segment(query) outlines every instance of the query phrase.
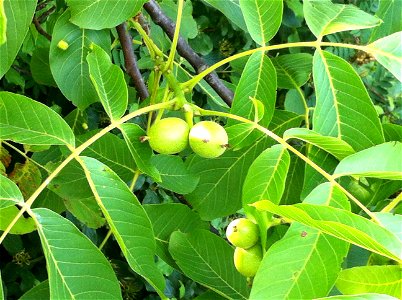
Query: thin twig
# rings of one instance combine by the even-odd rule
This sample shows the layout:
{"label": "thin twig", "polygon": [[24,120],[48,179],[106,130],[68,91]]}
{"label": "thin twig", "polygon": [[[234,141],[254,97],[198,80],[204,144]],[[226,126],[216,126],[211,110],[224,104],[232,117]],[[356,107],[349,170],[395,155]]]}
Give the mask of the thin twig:
{"label": "thin twig", "polygon": [[40,24],[42,24],[50,14],[51,14],[57,9],[55,8],[57,7],[53,6],[51,7],[37,18]]}
{"label": "thin twig", "polygon": [[119,37],[123,52],[125,61],[125,66],[127,74],[132,78],[135,87],[141,100],[143,100],[149,97],[149,92],[140,72],[138,67],[136,58],[133,50],[132,43],[132,38],[127,29],[125,22],[116,27]]}
{"label": "thin twig", "polygon": [[[164,13],[159,6],[154,0],[150,0],[150,1],[143,5],[145,9],[151,17],[153,21],[163,29],[171,40],[173,38],[175,30],[175,23],[168,17]],[[201,72],[208,68],[208,66],[204,61],[189,45],[181,36],[178,41],[177,48],[178,53],[190,63],[197,73]],[[226,103],[230,106],[233,100],[234,95],[232,91],[226,87],[215,72],[213,72],[204,77],[204,80],[211,86]]]}
{"label": "thin twig", "polygon": [[41,26],[37,18],[35,16],[33,19],[33,22],[38,32],[50,41],[51,41],[52,38],[51,35],[46,32]]}

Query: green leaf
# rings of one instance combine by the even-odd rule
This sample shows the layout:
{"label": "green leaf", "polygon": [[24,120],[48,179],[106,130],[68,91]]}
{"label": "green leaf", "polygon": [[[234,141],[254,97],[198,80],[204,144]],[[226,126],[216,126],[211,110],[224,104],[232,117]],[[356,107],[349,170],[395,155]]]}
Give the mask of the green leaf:
{"label": "green leaf", "polygon": [[304,141],[318,147],[331,154],[339,160],[341,160],[346,157],[356,152],[353,149],[349,144],[342,140],[338,138],[328,136],[324,136],[312,130],[305,128],[293,128],[288,130],[284,133],[283,138],[286,140],[294,138]]}
{"label": "green leaf", "polygon": [[349,295],[364,293],[370,293],[387,294],[395,297],[399,299],[401,298],[402,282],[401,273],[402,275],[402,267],[395,265],[383,265],[381,266],[365,266],[346,269],[340,273],[336,283],[336,287],[342,294]]}
{"label": "green leaf", "polygon": [[241,123],[239,124],[235,124],[231,126],[225,128],[229,138],[229,148],[234,151],[239,150],[252,144],[259,138],[264,135],[262,133],[256,130],[254,124],[246,123]]}
{"label": "green leaf", "polygon": [[380,39],[366,46],[367,50],[375,57],[378,62],[382,65],[395,76],[398,80],[402,82],[402,46],[401,48],[402,40],[402,31],[400,31]]}
{"label": "green leaf", "polygon": [[[50,65],[53,76],[58,86],[65,97],[72,101],[74,105],[83,110],[93,103],[99,101],[99,97],[90,80],[88,64],[86,60],[86,56],[90,51],[90,47],[92,43],[96,44],[106,51],[110,51],[111,44],[110,41],[110,34],[108,30],[101,30],[97,31],[93,30],[82,29],[69,22],[70,16],[70,11],[66,10],[57,20],[53,30],[52,41],[50,47]],[[68,46],[65,50],[57,46],[64,41]]]}
{"label": "green leaf", "polygon": [[156,254],[167,263],[176,268],[177,266],[169,252],[168,247],[170,235],[175,231],[179,231],[185,233],[198,229],[203,229],[208,230],[209,228],[208,224],[200,219],[199,215],[193,211],[188,206],[177,203],[166,203],[164,204],[158,204],[144,205],[144,208],[151,221],[155,233],[156,247]]}
{"label": "green leaf", "polygon": [[373,29],[370,38],[371,42],[401,30],[402,26],[402,18],[400,17],[400,13],[402,10],[402,1],[396,0],[379,0],[379,7],[377,13],[376,11],[376,16],[384,21],[381,25]]}
{"label": "green leaf", "polygon": [[0,139],[11,140],[18,143],[37,145],[69,145],[74,146],[74,136],[72,130],[62,118],[54,111],[45,105],[35,101],[27,97],[7,92],[0,92]]}
{"label": "green leaf", "polygon": [[[6,37],[7,29],[7,17],[5,13],[4,2],[3,0],[0,0],[0,45],[4,44],[7,40],[7,35]],[[2,293],[2,291],[1,282],[0,283],[0,287]]]}
{"label": "green leaf", "polygon": [[108,54],[103,49],[96,45],[92,45],[93,47],[92,52],[88,54],[87,59],[89,69],[90,77],[101,102],[111,121],[115,121],[121,118],[124,114],[127,108],[128,100],[128,91],[123,72],[119,66],[113,64]]}
{"label": "green leaf", "polygon": [[295,89],[290,89],[286,94],[284,105],[285,110],[293,112],[302,115],[306,114],[306,109],[308,109],[303,91],[299,88]]}
{"label": "green leaf", "polygon": [[348,143],[354,149],[358,151],[384,142],[383,134],[379,119],[372,102],[359,76],[349,63],[342,59],[326,51],[318,50],[314,54],[313,71],[317,100],[313,118],[313,129],[322,135],[338,137]]}
{"label": "green leaf", "polygon": [[289,168],[290,160],[290,156],[287,150],[281,145],[274,145],[264,151],[254,160],[249,169],[244,182],[242,199],[243,207],[246,213],[252,211],[248,205],[264,199],[268,199],[274,203],[278,204],[283,194],[285,186],[286,176]]}
{"label": "green leaf", "polygon": [[258,209],[271,212],[323,231],[323,232],[359,246],[363,248],[398,261],[402,261],[402,242],[397,239],[394,235],[383,227],[365,218],[342,209],[320,206],[309,204],[298,204],[286,206],[279,206],[267,201],[261,201],[254,204]]}
{"label": "green leaf", "polygon": [[47,209],[41,208],[37,208],[33,210],[46,260],[49,279],[50,299],[122,299],[119,283],[113,270],[108,261],[98,248],[68,220],[57,214]]}
{"label": "green leaf", "polygon": [[49,58],[49,51],[50,51],[49,47],[38,47],[33,51],[31,60],[30,65],[30,69],[33,77],[36,82],[40,84],[45,85],[56,87],[57,86],[55,82],[52,74],[50,69]]}
{"label": "green leaf", "polygon": [[131,123],[126,123],[119,126],[128,147],[140,171],[152,177],[155,181],[159,182],[162,180],[161,175],[155,166],[151,163],[151,159],[153,155],[153,151],[150,147],[148,142],[143,142],[142,139],[147,134],[139,125]]}
{"label": "green leaf", "polygon": [[241,9],[239,4],[239,0],[228,0],[224,1],[218,0],[202,0],[222,12],[227,18],[229,20],[235,24],[244,31],[247,32],[247,29]]}
{"label": "green leaf", "polygon": [[381,19],[367,13],[352,5],[336,4],[333,3],[329,0],[307,0],[303,2],[304,8],[304,15],[308,26],[315,36],[320,39],[322,36],[343,31],[352,30],[375,27],[382,23]]}
{"label": "green leaf", "polygon": [[2,282],[1,271],[0,274],[0,300],[4,300],[5,298],[3,288]]}
{"label": "green leaf", "polygon": [[402,180],[402,143],[398,142],[387,142],[358,152],[342,160],[336,168],[334,172],[334,177],[349,176],[360,176],[396,180]]}
{"label": "green leaf", "polygon": [[[199,34],[197,22],[193,19],[193,8],[192,1],[185,1],[182,12],[182,18],[181,22],[186,25],[181,26],[180,31],[180,35],[185,39],[193,39]],[[176,1],[163,0],[165,1],[159,2],[159,4],[162,10],[170,19],[175,20],[177,19],[177,15],[178,7]]]}
{"label": "green leaf", "polygon": [[[343,261],[349,249],[349,244],[334,237],[329,236],[318,230],[311,228],[299,223],[293,222],[284,237],[269,248],[254,279],[250,299],[312,299],[316,297],[326,296],[331,290],[335,282],[341,267]],[[316,188],[305,200],[305,202],[350,209],[350,206],[347,197],[337,188],[327,183]]]}
{"label": "green leaf", "polygon": [[402,215],[398,214],[380,212],[376,212],[375,214],[376,216],[380,221],[383,227],[384,227],[389,231],[394,234],[394,236],[400,240],[402,243],[402,227],[400,226],[402,223]]}
{"label": "green leaf", "polygon": [[[190,172],[200,175],[200,181],[196,189],[185,197],[190,202],[194,209],[198,211],[202,219],[209,220],[234,213],[241,208],[242,198],[242,187],[249,167],[256,157],[266,148],[273,145],[273,141],[264,138],[256,142],[251,146],[235,152],[230,150],[226,151],[223,155],[215,159],[206,159],[196,156],[187,160]],[[303,118],[293,113],[284,111],[276,111],[269,128],[281,136],[286,129],[299,126],[302,119]]]}
{"label": "green leaf", "polygon": [[99,228],[105,224],[105,220],[102,215],[99,207],[88,184],[85,174],[78,162],[74,160],[65,166],[57,176],[49,183],[48,188],[59,196],[64,199],[65,205],[69,212],[71,213],[79,220],[87,226],[91,228]]}
{"label": "green leaf", "polygon": [[312,70],[312,55],[305,53],[298,53],[296,54],[289,54],[281,55],[272,59],[272,62],[276,69],[277,75],[277,82],[278,88],[293,89],[301,86],[305,84],[308,80],[311,74]]}
{"label": "green leaf", "polygon": [[[261,52],[257,52],[250,56],[244,69],[241,78],[237,87],[230,112],[254,121],[255,109],[251,98],[257,99],[263,103],[265,112],[260,124],[267,127],[272,118],[274,110],[276,98],[276,72],[274,67],[268,56],[262,51]],[[228,120],[228,126],[238,123],[236,121]]]}
{"label": "green leaf", "polygon": [[146,0],[121,0],[117,1],[113,0],[98,0],[94,1],[90,0],[66,0],[71,10],[71,22],[80,27],[83,28],[98,30],[105,28],[112,28],[122,23],[131,17],[134,17],[141,9]]}
{"label": "green leaf", "polygon": [[[11,234],[19,234],[17,235],[26,234],[32,232],[36,230],[36,226],[34,220],[30,217],[24,218],[26,217],[20,217],[16,223],[12,228],[10,231]],[[5,230],[12,221],[17,215],[19,213],[19,209],[15,206],[8,206],[8,207],[0,209],[0,231],[5,231]]]}
{"label": "green leaf", "polygon": [[[126,182],[132,180],[136,171],[135,161],[133,159],[129,149],[124,140],[115,135],[110,133],[106,133],[83,151],[80,155],[93,157],[94,158],[107,165],[121,178]],[[100,131],[96,130],[87,133],[83,135],[77,136],[77,144],[81,145],[83,143],[94,135]]]}
{"label": "green leaf", "polygon": [[282,20],[283,8],[283,0],[273,0],[269,1],[265,0],[240,0],[239,2],[247,27],[248,31],[255,42],[260,45],[263,46],[267,45],[277,32],[280,26]]}
{"label": "green leaf", "polygon": [[388,295],[371,293],[366,293],[368,294],[350,295],[340,295],[322,298],[318,298],[314,300],[322,300],[326,299],[335,300],[396,300],[398,299]]}
{"label": "green leaf", "polygon": [[151,160],[153,165],[157,168],[160,173],[162,179],[159,185],[166,189],[170,190],[176,193],[183,194],[188,194],[192,192],[196,187],[199,181],[199,176],[190,172],[185,165],[181,157],[172,155],[165,155],[161,154],[159,155],[153,156]]}
{"label": "green leaf", "polygon": [[[287,205],[296,203],[300,202],[301,198],[301,194],[303,187],[304,180],[304,176],[305,162],[293,153],[290,153],[290,161],[289,170],[287,174],[286,179],[285,188],[281,199],[279,203]],[[297,147],[297,150],[303,154],[305,154],[305,149]]]}
{"label": "green leaf", "polygon": [[[0,42],[0,79],[7,72],[14,61],[29,29],[35,10],[37,2],[36,0],[15,1],[16,0],[4,0],[1,1],[4,6],[5,17],[7,18],[6,38],[7,40],[3,43]],[[0,36],[4,34],[4,28],[1,30],[3,34],[0,33]],[[4,25],[4,18],[3,23]]]}
{"label": "green leaf", "polygon": [[381,125],[383,126],[385,140],[386,142],[391,141],[397,141],[402,142],[402,126],[400,125],[394,124],[388,123],[390,124],[385,124]]}
{"label": "green leaf", "polygon": [[40,283],[29,290],[23,295],[18,299],[21,300],[29,300],[46,299],[50,299],[49,282],[50,281],[46,280]]}
{"label": "green leaf", "polygon": [[165,285],[165,281],[162,274],[157,268],[154,262],[155,248],[156,248],[153,229],[150,221],[144,209],[141,205],[138,200],[123,181],[109,168],[93,158],[87,157],[80,157],[89,183],[97,201],[119,245],[131,268],[137,273],[146,279],[155,289],[162,298]]}
{"label": "green leaf", "polygon": [[[325,171],[329,174],[332,174],[338,164],[338,160],[333,156],[327,152],[315,146],[311,146],[308,150],[308,158],[321,167]],[[322,183],[327,182],[327,179],[325,178],[319,173],[311,166],[309,164],[305,164],[304,181],[303,187],[301,195],[301,199],[303,199],[317,186]]]}
{"label": "green leaf", "polygon": [[184,233],[177,231],[172,233],[169,244],[169,250],[174,259],[186,276],[199,283],[209,288],[219,294],[229,299],[248,299],[248,290],[246,280],[235,268],[233,261],[234,250],[230,245],[221,238],[208,231],[202,230],[197,230],[190,233]]}
{"label": "green leaf", "polygon": [[29,199],[30,196],[35,192],[42,182],[41,172],[38,166],[31,161],[27,160],[23,163],[15,163],[13,171],[9,175],[9,179],[10,179],[19,186],[19,188],[24,198],[25,199]]}
{"label": "green leaf", "polygon": [[0,183],[1,181],[0,190],[0,209],[15,205],[19,203],[23,203],[24,201],[23,197],[18,187],[13,181],[2,175],[0,175]]}

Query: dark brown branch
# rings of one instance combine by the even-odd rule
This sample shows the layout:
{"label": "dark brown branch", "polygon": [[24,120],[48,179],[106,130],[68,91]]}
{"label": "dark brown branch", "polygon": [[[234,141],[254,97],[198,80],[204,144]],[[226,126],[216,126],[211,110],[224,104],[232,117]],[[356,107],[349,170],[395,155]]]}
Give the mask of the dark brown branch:
{"label": "dark brown branch", "polygon": [[132,43],[132,38],[128,31],[127,32],[126,23],[122,23],[116,27],[124,55],[126,72],[132,78],[135,87],[141,100],[143,100],[149,97],[149,92],[146,86],[138,67],[136,58],[133,50]]}
{"label": "dark brown branch", "polygon": [[52,38],[51,35],[46,32],[41,26],[37,18],[35,16],[33,19],[33,22],[38,32],[50,41],[51,41]]}
{"label": "dark brown branch", "polygon": [[[173,39],[175,28],[175,24],[170,18],[165,15],[155,0],[151,0],[144,5],[145,9],[151,17],[153,21],[163,29],[169,37],[171,39]],[[178,53],[190,63],[196,71],[198,74],[209,67],[204,61],[189,45],[181,36],[178,42],[177,49]],[[216,73],[213,72],[204,77],[204,78],[208,83],[229,106],[231,106],[233,99],[233,92],[225,86]]]}
{"label": "dark brown branch", "polygon": [[53,6],[51,7],[41,15],[38,18],[39,23],[41,24],[45,21],[48,16],[56,10],[56,8],[57,7]]}

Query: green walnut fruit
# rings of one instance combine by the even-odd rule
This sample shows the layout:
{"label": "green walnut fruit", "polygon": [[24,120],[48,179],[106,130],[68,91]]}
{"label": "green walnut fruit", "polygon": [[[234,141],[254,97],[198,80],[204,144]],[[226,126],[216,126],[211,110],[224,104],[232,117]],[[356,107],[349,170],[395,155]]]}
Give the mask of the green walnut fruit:
{"label": "green walnut fruit", "polygon": [[238,247],[235,249],[234,256],[234,262],[235,266],[239,273],[246,277],[252,277],[256,274],[262,260],[263,256],[261,246],[258,244],[251,248],[245,249]]}
{"label": "green walnut fruit", "polygon": [[188,144],[189,126],[185,121],[179,118],[169,117],[171,118],[165,118],[158,121],[151,126],[148,132],[148,136],[150,145],[153,150],[162,154],[173,154],[178,153],[182,151],[186,148]]}
{"label": "green walnut fruit", "polygon": [[228,141],[228,136],[224,128],[220,125],[214,122],[210,121],[203,121],[194,125],[190,131],[189,140],[190,146],[195,153],[202,157],[207,158],[214,158],[219,156],[223,154],[227,147]]}
{"label": "green walnut fruit", "polygon": [[250,248],[256,244],[259,238],[259,229],[257,225],[248,219],[244,218],[240,218],[232,221],[228,226],[226,230],[226,235],[228,239],[234,246],[246,249]]}

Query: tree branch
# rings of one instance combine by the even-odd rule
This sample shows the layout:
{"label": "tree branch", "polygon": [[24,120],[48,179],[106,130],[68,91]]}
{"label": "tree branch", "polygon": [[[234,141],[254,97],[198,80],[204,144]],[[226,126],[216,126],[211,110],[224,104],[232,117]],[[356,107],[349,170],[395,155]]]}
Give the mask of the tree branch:
{"label": "tree branch", "polygon": [[33,19],[33,22],[35,26],[37,31],[46,38],[47,38],[50,42],[52,38],[51,35],[46,32],[41,26],[37,18],[35,16]]}
{"label": "tree branch", "polygon": [[141,100],[143,100],[149,97],[149,92],[140,72],[138,67],[136,58],[133,50],[132,43],[132,38],[127,29],[125,22],[116,27],[124,55],[126,72],[132,78],[135,87]]}
{"label": "tree branch", "polygon": [[[165,15],[155,0],[151,0],[144,5],[145,9],[151,17],[153,21],[163,29],[171,40],[173,38],[175,30],[175,24],[170,18]],[[178,42],[177,49],[178,53],[190,63],[196,71],[198,74],[209,67],[204,61],[189,45],[181,36]],[[233,99],[234,94],[231,90],[226,87],[215,72],[213,72],[205,76],[204,78],[208,83],[229,106],[231,106]]]}

